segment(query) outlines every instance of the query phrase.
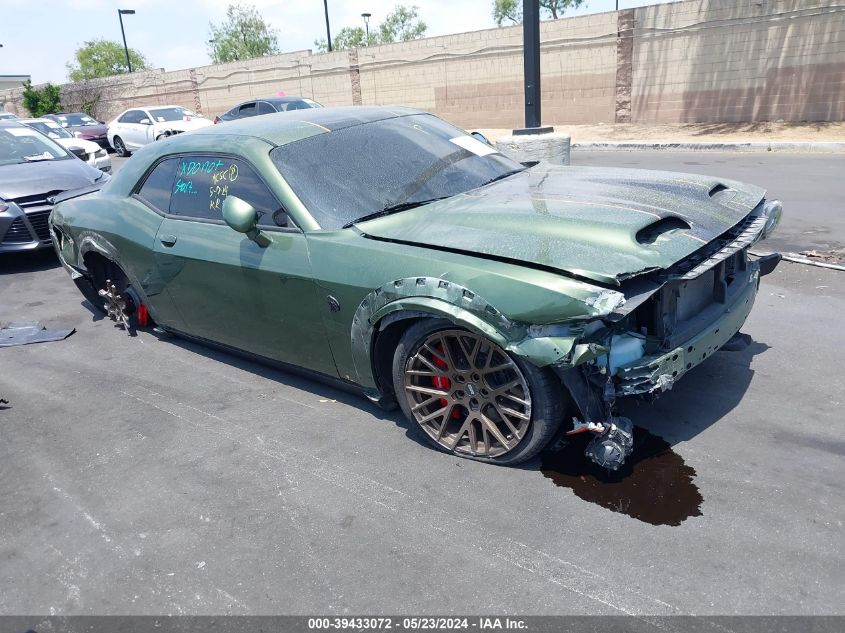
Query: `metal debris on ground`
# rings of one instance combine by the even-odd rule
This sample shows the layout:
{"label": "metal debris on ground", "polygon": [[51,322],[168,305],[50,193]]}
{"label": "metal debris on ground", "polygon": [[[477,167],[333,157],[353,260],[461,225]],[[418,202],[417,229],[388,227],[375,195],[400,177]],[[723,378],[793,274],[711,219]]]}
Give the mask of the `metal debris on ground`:
{"label": "metal debris on ground", "polygon": [[9,322],[6,327],[0,328],[0,347],[8,347],[35,343],[56,341],[63,340],[75,332],[75,328],[56,330],[49,330],[39,322]]}

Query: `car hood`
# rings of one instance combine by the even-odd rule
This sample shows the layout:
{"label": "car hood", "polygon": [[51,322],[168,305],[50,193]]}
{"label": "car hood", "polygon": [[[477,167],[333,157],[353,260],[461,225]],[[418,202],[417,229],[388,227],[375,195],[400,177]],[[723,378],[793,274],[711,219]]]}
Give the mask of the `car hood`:
{"label": "car hood", "polygon": [[64,191],[76,189],[93,185],[104,174],[99,170],[91,167],[84,162],[76,158],[59,160],[35,162],[16,165],[10,165],[0,166],[0,199],[11,200],[23,197],[58,191]]}
{"label": "car hood", "polygon": [[764,189],[720,178],[660,171],[560,166],[541,163],[518,174],[481,188],[424,206],[356,224],[364,236],[429,247],[447,249],[527,263],[615,285],[630,276],[667,267],[688,256],[742,220],[762,200]]}

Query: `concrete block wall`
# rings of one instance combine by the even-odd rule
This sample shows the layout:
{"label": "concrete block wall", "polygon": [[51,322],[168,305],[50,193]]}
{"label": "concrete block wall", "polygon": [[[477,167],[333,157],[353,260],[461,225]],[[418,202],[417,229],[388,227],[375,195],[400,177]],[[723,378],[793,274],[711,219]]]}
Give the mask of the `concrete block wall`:
{"label": "concrete block wall", "polygon": [[[548,124],[730,122],[770,120],[845,121],[845,5],[832,0],[691,0],[545,22],[541,23],[542,121]],[[319,55],[306,50],[241,62],[166,72],[161,69],[62,87],[67,95],[98,89],[101,98],[96,114],[106,120],[127,108],[144,104],[178,103],[211,117],[246,99],[272,95],[280,91],[312,97],[326,105],[401,104],[430,111],[465,127],[518,127],[523,123],[522,28],[513,26]],[[23,114],[20,89],[0,91],[0,105]]]}
{"label": "concrete block wall", "polygon": [[827,0],[693,0],[635,9],[633,65],[633,121],[641,123],[777,121],[845,121],[845,5]]}

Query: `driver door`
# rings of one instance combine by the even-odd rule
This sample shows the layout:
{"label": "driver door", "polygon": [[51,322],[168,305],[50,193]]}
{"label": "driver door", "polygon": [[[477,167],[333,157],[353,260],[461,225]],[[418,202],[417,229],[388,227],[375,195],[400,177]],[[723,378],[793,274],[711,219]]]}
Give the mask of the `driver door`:
{"label": "driver door", "polygon": [[[173,186],[167,215],[159,228],[154,247],[161,274],[168,279],[167,291],[187,326],[188,334],[264,357],[331,375],[337,375],[322,320],[325,303],[317,300],[317,289],[313,283],[306,236],[289,224],[286,213],[254,169],[242,159],[223,156],[189,155],[166,160],[157,166],[173,174]],[[253,205],[260,213],[259,227],[271,241],[265,248],[229,227],[222,221],[222,202],[227,195],[235,195]]]}

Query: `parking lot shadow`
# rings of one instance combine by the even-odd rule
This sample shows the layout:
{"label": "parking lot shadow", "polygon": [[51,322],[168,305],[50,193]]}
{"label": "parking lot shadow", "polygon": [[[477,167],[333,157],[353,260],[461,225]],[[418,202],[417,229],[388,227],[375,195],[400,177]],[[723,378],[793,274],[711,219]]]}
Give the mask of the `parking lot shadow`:
{"label": "parking lot shadow", "polygon": [[60,267],[60,263],[54,251],[50,248],[32,252],[12,253],[8,253],[0,255],[0,275],[8,275],[29,272],[38,272]]}
{"label": "parking lot shadow", "polygon": [[751,383],[754,373],[751,365],[754,357],[765,352],[770,346],[762,342],[751,340],[749,345],[742,351],[719,351],[687,374],[669,392],[665,392],[652,402],[627,399],[620,401],[619,413],[630,418],[635,424],[661,437],[671,445],[691,439],[720,420],[739,404]]}
{"label": "parking lot shadow", "polygon": [[743,351],[720,351],[688,374],[669,392],[652,402],[624,399],[618,408],[619,415],[631,418],[635,425],[633,452],[621,469],[615,472],[605,470],[584,457],[584,450],[589,439],[586,434],[569,438],[527,464],[525,468],[541,470],[543,476],[559,487],[568,489],[581,499],[649,524],[677,526],[691,517],[701,516],[703,498],[695,482],[696,471],[671,447],[681,441],[688,440],[725,417],[739,403],[749,387],[754,373],[750,366],[754,357],[770,348],[767,344],[752,341]]}
{"label": "parking lot shadow", "polygon": [[193,340],[169,334],[159,335],[160,340],[197,354],[257,375],[289,387],[301,390],[323,399],[334,400],[367,412],[378,419],[398,422],[404,419],[399,411],[388,411],[371,402],[355,387],[293,367],[278,365],[269,361],[265,362],[252,356],[242,355],[235,351],[204,344]]}

